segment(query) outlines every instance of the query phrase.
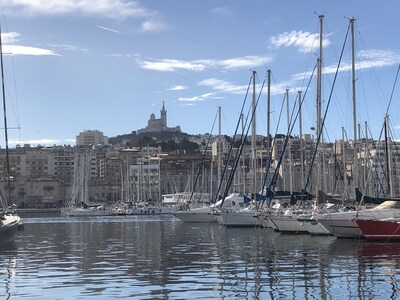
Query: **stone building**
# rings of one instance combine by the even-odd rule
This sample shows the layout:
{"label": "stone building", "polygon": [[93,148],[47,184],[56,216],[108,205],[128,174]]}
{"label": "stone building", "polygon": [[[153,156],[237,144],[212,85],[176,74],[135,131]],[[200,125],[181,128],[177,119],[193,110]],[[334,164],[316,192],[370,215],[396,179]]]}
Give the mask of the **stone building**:
{"label": "stone building", "polygon": [[153,112],[150,116],[150,119],[148,120],[148,124],[145,128],[137,130],[137,134],[152,132],[181,132],[180,126],[172,127],[168,127],[167,124],[167,110],[165,109],[165,105],[163,101],[163,105],[162,108],[160,112],[160,117],[158,120]]}

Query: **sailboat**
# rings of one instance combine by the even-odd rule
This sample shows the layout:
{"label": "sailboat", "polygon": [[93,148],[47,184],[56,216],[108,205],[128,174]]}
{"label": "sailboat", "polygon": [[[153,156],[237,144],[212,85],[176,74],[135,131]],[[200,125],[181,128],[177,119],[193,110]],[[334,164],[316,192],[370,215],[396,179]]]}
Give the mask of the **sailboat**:
{"label": "sailboat", "polygon": [[104,206],[89,206],[89,172],[88,165],[89,167],[88,154],[86,153],[80,157],[78,166],[75,166],[74,179],[72,188],[69,196],[64,207],[62,208],[61,213],[64,216],[76,217],[81,216],[104,216],[115,215],[112,211]]}
{"label": "sailboat", "polygon": [[[316,218],[331,234],[339,238],[361,238],[365,237],[363,232],[360,228],[356,220],[363,220],[370,219],[374,220],[381,219],[396,218],[400,218],[400,203],[393,198],[389,198],[385,201],[374,208],[362,209],[360,204],[358,210],[345,211],[341,211],[329,214],[316,215]],[[352,57],[353,55],[352,64],[352,74],[353,78],[352,83],[353,91],[354,131],[354,145],[356,145],[357,144],[356,139],[355,102],[355,76],[354,53],[354,17],[350,21],[350,26],[352,34]],[[354,177],[355,186],[357,186],[357,178],[358,174],[357,165],[357,148],[354,146],[354,160],[355,168]],[[386,127],[388,113],[386,113],[385,122],[385,129]],[[388,168],[391,166],[387,163]]]}
{"label": "sailboat", "polygon": [[389,241],[400,241],[400,218],[390,218],[388,219],[357,219],[356,221],[361,230],[363,234],[367,240],[382,241],[388,242]]}
{"label": "sailboat", "polygon": [[3,54],[2,46],[1,31],[1,27],[0,26],[0,58],[1,68],[2,90],[3,101],[4,123],[5,140],[6,148],[6,169],[8,193],[7,198],[4,202],[1,196],[2,211],[0,211],[0,245],[10,243],[14,241],[17,230],[21,220],[17,214],[15,209],[15,205],[8,206],[8,204],[11,200],[11,182],[10,171],[9,156],[8,137],[6,111],[6,104],[4,82]]}

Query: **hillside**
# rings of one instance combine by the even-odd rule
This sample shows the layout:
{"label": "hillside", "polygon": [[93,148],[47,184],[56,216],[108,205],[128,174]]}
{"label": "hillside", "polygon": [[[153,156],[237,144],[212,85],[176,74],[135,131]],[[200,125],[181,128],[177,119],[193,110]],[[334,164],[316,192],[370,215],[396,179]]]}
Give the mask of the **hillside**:
{"label": "hillside", "polygon": [[192,137],[188,133],[174,132],[160,132],[142,133],[138,134],[134,131],[129,134],[119,135],[115,137],[110,137],[108,142],[112,145],[119,145],[129,147],[156,147],[160,146],[164,152],[168,152],[178,150],[183,150],[194,151],[199,149],[199,145],[188,140]]}

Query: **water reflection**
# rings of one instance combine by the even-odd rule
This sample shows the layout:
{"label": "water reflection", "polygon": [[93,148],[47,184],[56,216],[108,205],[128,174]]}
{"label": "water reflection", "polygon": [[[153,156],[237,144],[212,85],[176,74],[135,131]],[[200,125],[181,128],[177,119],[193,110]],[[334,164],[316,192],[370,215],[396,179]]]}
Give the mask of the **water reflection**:
{"label": "water reflection", "polygon": [[25,230],[19,232],[14,246],[0,251],[1,264],[0,281],[5,283],[0,289],[0,294],[27,299],[42,299],[44,294],[49,299],[82,299],[88,297],[105,299],[118,298],[147,299],[233,299],[247,299],[319,298],[324,299],[351,298],[396,298],[399,266],[398,256],[400,244],[378,244],[352,240],[339,240],[329,237],[291,236],[260,228],[255,229],[225,228],[217,224],[184,224],[171,217],[159,216],[133,216],[84,219],[68,219],[59,217],[26,219]]}

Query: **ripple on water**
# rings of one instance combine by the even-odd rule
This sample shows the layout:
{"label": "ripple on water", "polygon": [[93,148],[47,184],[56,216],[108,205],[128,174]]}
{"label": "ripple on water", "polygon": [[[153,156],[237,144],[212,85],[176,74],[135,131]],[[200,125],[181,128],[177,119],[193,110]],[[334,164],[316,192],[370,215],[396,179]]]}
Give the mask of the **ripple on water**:
{"label": "ripple on water", "polygon": [[0,283],[0,294],[20,299],[43,299],[43,295],[50,299],[129,299],[304,299],[391,298],[396,298],[399,278],[399,245],[376,244],[359,241],[342,241],[331,238],[316,238],[305,236],[282,236],[272,231],[260,229],[227,229],[217,224],[203,224],[191,225],[178,222],[172,218],[137,216],[124,218],[115,217],[78,219],[61,217],[25,219],[25,230],[19,232],[14,247],[0,251]]}

